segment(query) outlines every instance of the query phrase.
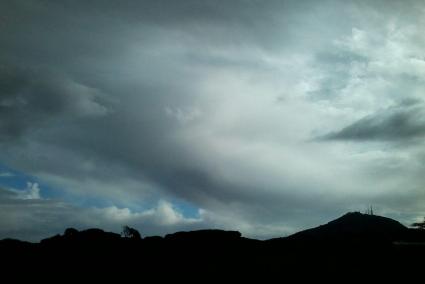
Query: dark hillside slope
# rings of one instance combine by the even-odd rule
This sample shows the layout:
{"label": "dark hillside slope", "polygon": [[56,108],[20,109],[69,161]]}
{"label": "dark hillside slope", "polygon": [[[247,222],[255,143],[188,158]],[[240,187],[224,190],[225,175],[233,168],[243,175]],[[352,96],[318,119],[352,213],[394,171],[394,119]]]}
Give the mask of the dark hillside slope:
{"label": "dark hillside slope", "polygon": [[392,219],[380,216],[364,214],[358,212],[346,213],[341,217],[321,226],[296,233],[288,237],[287,240],[308,241],[344,242],[391,242],[405,238],[409,230],[399,222]]}

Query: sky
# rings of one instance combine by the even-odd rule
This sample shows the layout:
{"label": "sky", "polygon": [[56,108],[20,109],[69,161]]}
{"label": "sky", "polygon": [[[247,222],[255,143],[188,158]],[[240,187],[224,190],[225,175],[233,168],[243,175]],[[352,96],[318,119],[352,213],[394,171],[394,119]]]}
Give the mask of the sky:
{"label": "sky", "polygon": [[158,1],[0,0],[0,237],[36,241],[61,232],[68,227],[80,229],[96,227],[119,233],[123,225],[133,226],[144,236],[207,228],[239,230],[244,236],[263,239],[288,235],[300,230],[325,223],[350,211],[365,211],[371,204],[376,214],[394,218],[407,225],[425,216],[425,93],[425,5],[423,1],[298,1],[214,0]]}

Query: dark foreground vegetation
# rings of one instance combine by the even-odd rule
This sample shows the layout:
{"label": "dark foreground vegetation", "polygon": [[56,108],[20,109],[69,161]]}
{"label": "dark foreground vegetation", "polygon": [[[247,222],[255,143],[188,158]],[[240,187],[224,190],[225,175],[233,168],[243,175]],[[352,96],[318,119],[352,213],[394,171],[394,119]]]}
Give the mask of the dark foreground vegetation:
{"label": "dark foreground vegetation", "polygon": [[158,277],[171,276],[175,273],[185,274],[200,273],[204,275],[224,275],[228,273],[245,277],[275,274],[284,277],[328,277],[338,275],[346,278],[343,283],[353,278],[369,274],[384,278],[399,275],[417,275],[422,277],[425,255],[425,230],[408,228],[394,220],[383,217],[358,213],[349,213],[324,225],[297,233],[288,237],[272,239],[264,241],[245,238],[237,231],[206,230],[187,232],[180,232],[160,237],[148,237],[142,238],[138,232],[127,227],[124,236],[96,229],[81,231],[67,229],[64,234],[45,239],[38,243],[30,243],[8,239],[0,241],[0,252],[3,269],[22,267],[27,264],[25,270],[52,271],[73,274],[80,272],[96,273],[105,276],[118,271],[124,275],[132,274],[143,275],[156,273]]}

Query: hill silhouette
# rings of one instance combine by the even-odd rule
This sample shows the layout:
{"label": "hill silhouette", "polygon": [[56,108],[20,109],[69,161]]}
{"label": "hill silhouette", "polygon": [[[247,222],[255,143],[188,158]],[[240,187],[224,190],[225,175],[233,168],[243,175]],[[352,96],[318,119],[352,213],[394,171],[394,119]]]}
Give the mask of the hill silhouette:
{"label": "hill silhouette", "polygon": [[409,229],[396,221],[385,217],[355,213],[350,213],[321,226],[296,233],[290,236],[262,241],[243,237],[238,231],[202,230],[169,234],[164,237],[129,238],[99,229],[90,229],[81,231],[71,228],[67,229],[63,234],[44,239],[38,243],[31,243],[8,239],[0,241],[0,252],[3,260],[7,260],[3,267],[19,266],[23,263],[32,263],[34,268],[49,268],[67,272],[74,271],[132,271],[184,271],[188,269],[206,273],[245,273],[260,274],[265,272],[293,274],[307,270],[311,273],[335,275],[342,273],[361,274],[366,273],[385,274],[410,270],[423,262],[417,260],[425,256],[425,235],[423,230]]}
{"label": "hill silhouette", "polygon": [[357,212],[350,212],[339,218],[321,226],[296,233],[288,237],[289,240],[306,241],[346,242],[391,242],[405,238],[408,233],[408,228],[397,221],[392,219],[380,216],[364,214]]}

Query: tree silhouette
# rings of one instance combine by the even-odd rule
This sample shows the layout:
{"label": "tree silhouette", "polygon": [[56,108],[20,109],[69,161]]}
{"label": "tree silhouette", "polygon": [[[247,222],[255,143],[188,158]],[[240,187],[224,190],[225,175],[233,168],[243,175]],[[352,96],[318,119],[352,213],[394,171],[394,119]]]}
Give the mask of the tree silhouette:
{"label": "tree silhouette", "polygon": [[140,240],[142,239],[140,234],[137,230],[126,225],[127,226],[123,226],[123,228],[122,235],[126,238],[134,239],[136,240]]}
{"label": "tree silhouette", "polygon": [[421,230],[425,229],[425,216],[423,220],[424,221],[418,222],[416,222],[411,225],[412,226],[418,229],[423,229]]}
{"label": "tree silhouette", "polygon": [[72,237],[78,234],[78,230],[77,230],[74,228],[67,228],[64,233],[64,236],[68,237]]}

